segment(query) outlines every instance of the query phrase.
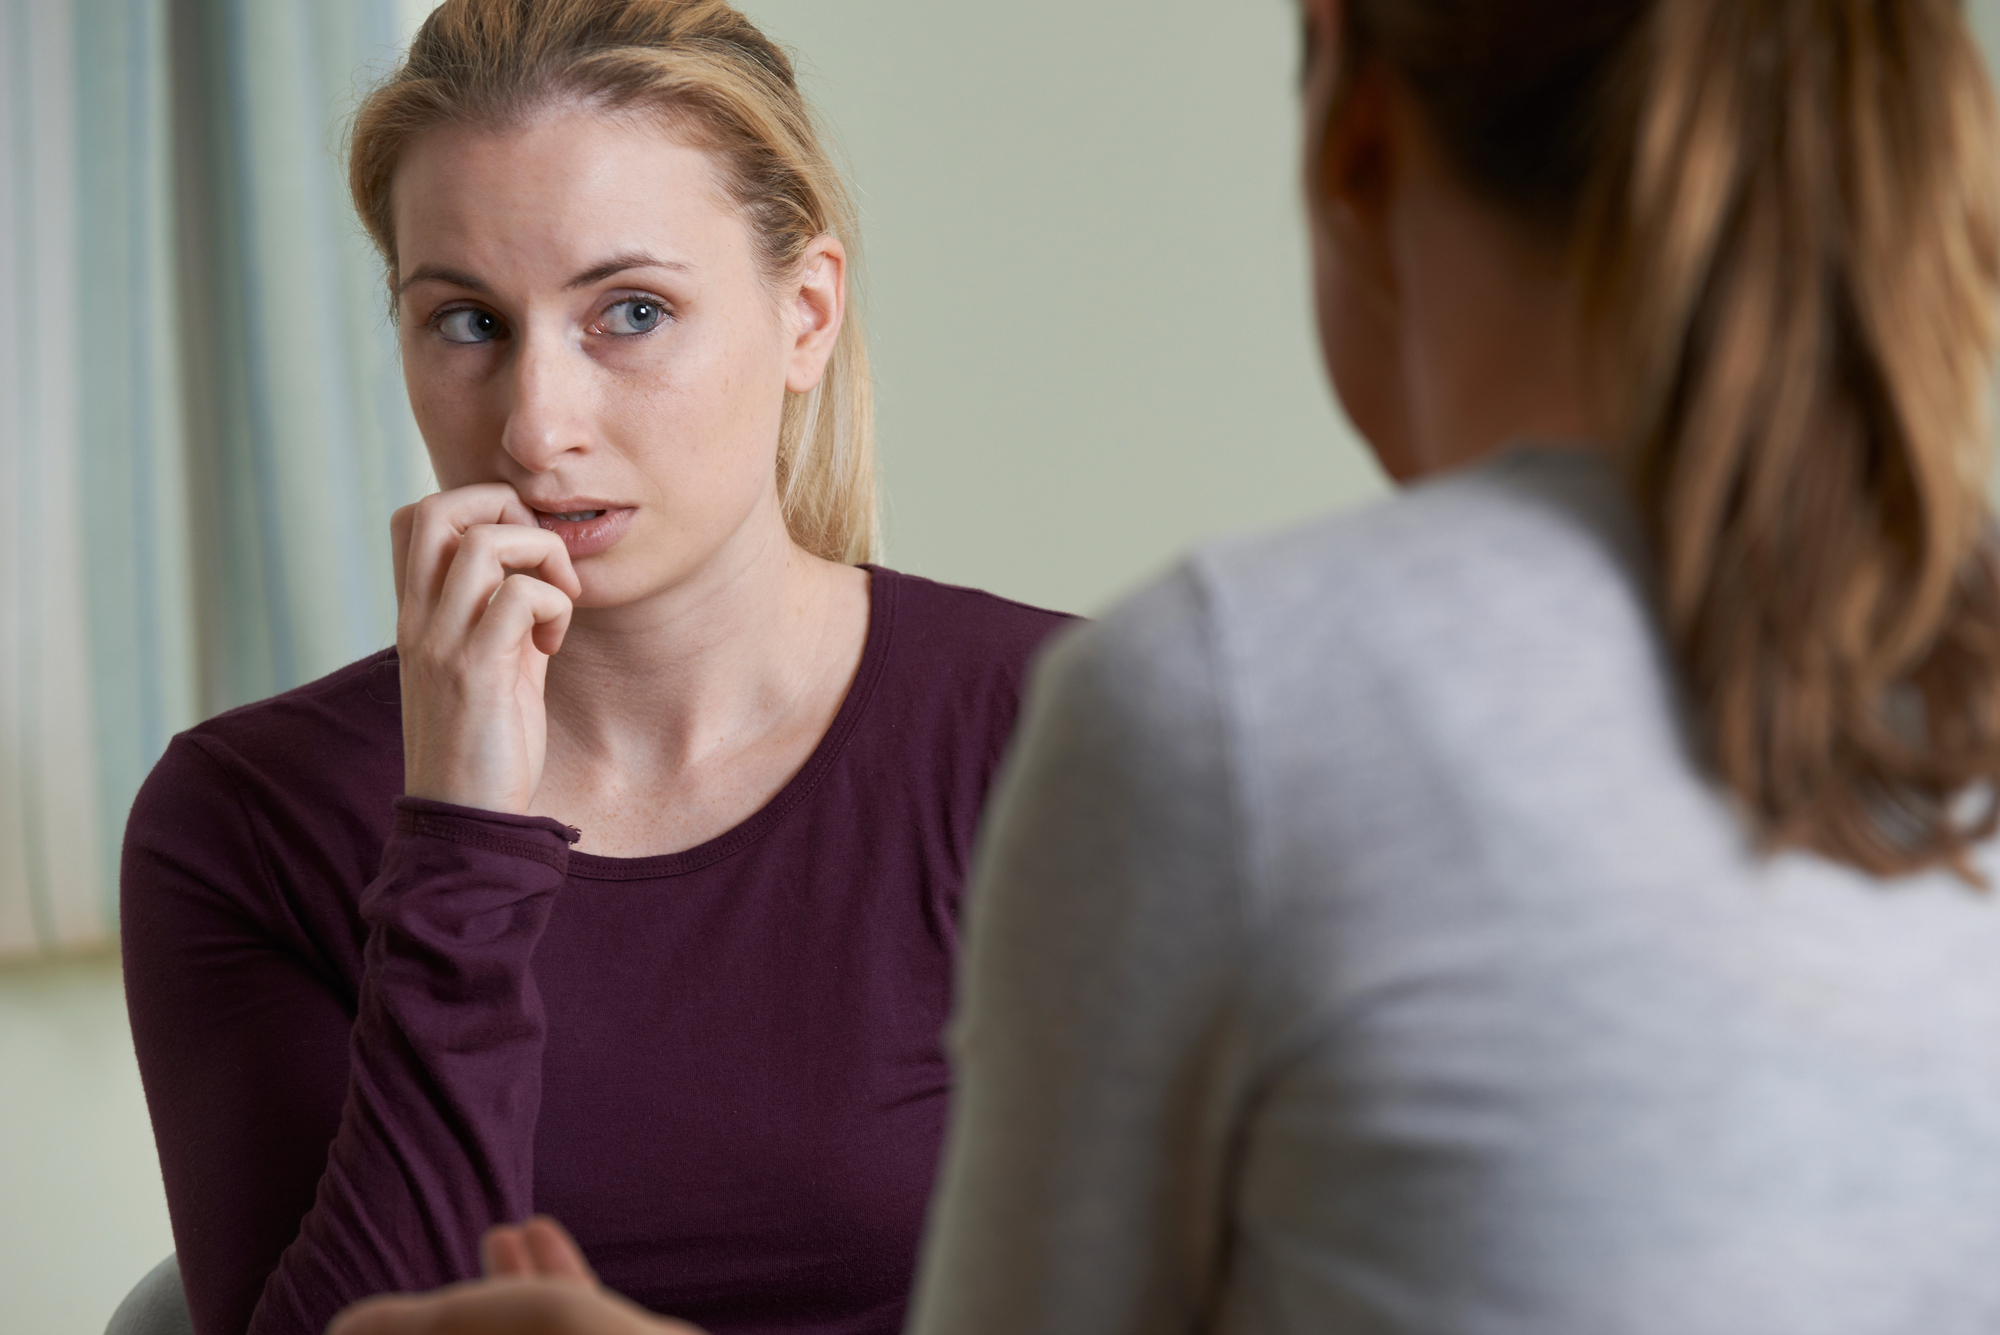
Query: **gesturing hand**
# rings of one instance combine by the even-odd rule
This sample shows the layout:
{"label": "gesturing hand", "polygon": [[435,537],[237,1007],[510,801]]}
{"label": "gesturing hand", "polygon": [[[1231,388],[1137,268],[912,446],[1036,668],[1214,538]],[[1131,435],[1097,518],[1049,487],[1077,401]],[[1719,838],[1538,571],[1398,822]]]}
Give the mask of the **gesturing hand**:
{"label": "gesturing hand", "polygon": [[536,526],[534,514],[511,487],[496,482],[456,488],[395,511],[391,524],[399,611],[397,635],[402,699],[406,794],[467,806],[523,815],[539,789],[548,738],[543,694],[548,658],[560,648],[581,586],[560,537]]}
{"label": "gesturing hand", "polygon": [[704,1335],[696,1327],[650,1314],[625,1299],[600,1288],[586,1287],[569,1281],[530,1277],[507,1277],[459,1284],[424,1295],[396,1295],[369,1299],[344,1310],[328,1328],[327,1335]]}
{"label": "gesturing hand", "polygon": [[498,1226],[488,1233],[481,1247],[486,1280],[453,1286],[426,1295],[377,1297],[349,1308],[330,1325],[328,1335],[703,1335],[696,1327],[652,1315],[599,1287],[579,1249],[556,1221],[537,1216],[518,1226]]}

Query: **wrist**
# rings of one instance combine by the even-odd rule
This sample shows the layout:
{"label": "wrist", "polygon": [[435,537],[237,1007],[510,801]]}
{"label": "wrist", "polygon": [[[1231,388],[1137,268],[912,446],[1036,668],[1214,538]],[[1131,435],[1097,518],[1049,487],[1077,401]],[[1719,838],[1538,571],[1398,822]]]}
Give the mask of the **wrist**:
{"label": "wrist", "polygon": [[406,793],[394,800],[396,835],[443,838],[456,842],[492,847],[506,845],[495,851],[513,851],[548,862],[552,854],[566,862],[567,848],[581,839],[580,829],[551,818]]}

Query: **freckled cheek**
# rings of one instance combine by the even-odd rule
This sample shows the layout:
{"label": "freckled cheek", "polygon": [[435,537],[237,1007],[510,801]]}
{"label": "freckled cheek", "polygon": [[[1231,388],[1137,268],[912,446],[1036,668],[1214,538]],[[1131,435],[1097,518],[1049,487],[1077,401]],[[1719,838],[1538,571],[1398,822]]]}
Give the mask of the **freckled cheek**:
{"label": "freckled cheek", "polygon": [[695,383],[666,386],[622,385],[598,404],[598,424],[604,438],[645,477],[656,501],[673,511],[703,510],[713,506],[726,486],[727,434],[718,431],[711,401],[712,384]]}
{"label": "freckled cheek", "polygon": [[754,355],[734,341],[720,339],[693,356],[680,357],[654,375],[633,379],[605,406],[608,427],[629,444],[628,448],[666,494],[690,500],[704,496],[714,499],[761,486],[773,468],[782,389],[761,386],[747,363]]}
{"label": "freckled cheek", "polygon": [[478,387],[448,373],[445,369],[426,362],[410,360],[406,352],[405,377],[412,412],[441,486],[448,488],[474,481],[487,480],[478,465],[498,438],[503,425]]}

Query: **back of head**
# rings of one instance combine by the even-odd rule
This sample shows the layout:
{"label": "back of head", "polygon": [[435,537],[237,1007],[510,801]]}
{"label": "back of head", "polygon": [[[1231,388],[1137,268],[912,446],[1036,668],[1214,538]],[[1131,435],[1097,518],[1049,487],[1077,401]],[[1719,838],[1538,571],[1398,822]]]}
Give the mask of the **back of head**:
{"label": "back of head", "polygon": [[1991,460],[1988,396],[2000,286],[2000,150],[1985,68],[1957,0],[1347,0],[1347,62],[1381,59],[1415,92],[1446,151],[1472,188],[1562,240],[1578,267],[1602,361],[1597,368],[1655,556],[1660,602],[1699,750],[1767,845],[1808,847],[1883,876],[1945,865],[1971,877],[1970,847],[1993,832],[2000,771],[2000,591],[1985,487]]}
{"label": "back of head", "polygon": [[[392,196],[396,166],[412,139],[445,124],[506,128],[553,108],[576,107],[659,117],[678,137],[713,154],[722,187],[751,228],[762,266],[775,285],[793,273],[812,240],[831,233],[853,254],[860,248],[854,211],[783,51],[724,0],[446,0],[424,21],[402,65],[365,99],[354,120],[349,167],[352,201],[394,278],[398,262]],[[830,561],[851,562],[872,558],[878,542],[871,399],[865,332],[851,305],[818,389],[788,397],[781,425],[777,483],[788,529],[799,546]]]}

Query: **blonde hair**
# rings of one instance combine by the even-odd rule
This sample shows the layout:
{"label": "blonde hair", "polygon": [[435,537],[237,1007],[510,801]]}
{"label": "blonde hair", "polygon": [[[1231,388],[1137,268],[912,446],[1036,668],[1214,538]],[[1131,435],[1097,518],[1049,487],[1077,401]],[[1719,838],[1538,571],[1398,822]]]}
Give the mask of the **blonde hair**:
{"label": "blonde hair", "polygon": [[1351,62],[1379,56],[1414,88],[1467,180],[1495,200],[1558,231],[1581,267],[1634,494],[1653,549],[1660,602],[1698,748],[1768,847],[1808,847],[1878,875],[1946,866],[1975,881],[1971,847],[2000,827],[2000,586],[1986,485],[1992,457],[1988,404],[2000,293],[2000,148],[1985,67],[1956,0],[1350,0]]}
{"label": "blonde hair", "polygon": [[[573,102],[614,112],[636,111],[660,115],[692,144],[714,154],[724,190],[752,227],[765,273],[775,284],[794,274],[814,239],[831,234],[855,257],[860,242],[854,211],[783,51],[723,0],[446,0],[425,20],[400,67],[365,98],[353,122],[349,160],[350,189],[357,212],[393,275],[398,265],[390,192],[398,159],[414,137],[441,124],[507,126],[552,104]],[[865,334],[858,309],[851,301],[822,379],[813,392],[787,395],[781,422],[776,481],[787,529],[800,548],[834,562],[872,560],[879,546],[871,385]]]}

